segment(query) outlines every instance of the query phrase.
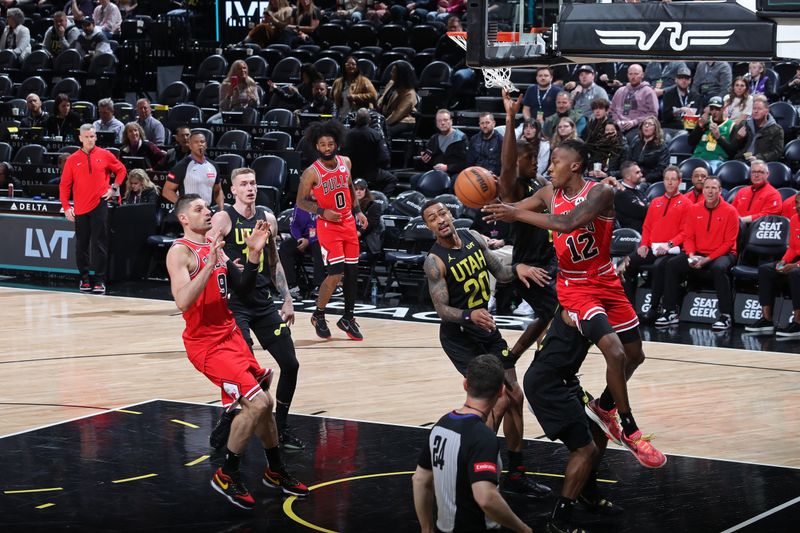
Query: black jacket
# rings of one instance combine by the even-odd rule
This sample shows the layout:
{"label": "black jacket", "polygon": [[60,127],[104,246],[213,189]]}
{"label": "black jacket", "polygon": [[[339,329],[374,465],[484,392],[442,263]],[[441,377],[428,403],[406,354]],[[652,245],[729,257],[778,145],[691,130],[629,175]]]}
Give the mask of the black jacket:
{"label": "black jacket", "polygon": [[352,164],[351,174],[355,179],[364,178],[371,182],[376,179],[380,168],[384,168],[388,165],[390,156],[380,133],[368,126],[352,128],[347,134],[341,153],[350,157]]}
{"label": "black jacket", "polygon": [[647,182],[652,183],[662,180],[664,169],[669,165],[669,152],[667,144],[663,143],[659,146],[655,146],[651,143],[646,145],[637,137],[629,148],[629,160],[634,161],[638,164]]}
{"label": "black jacket", "polygon": [[434,165],[442,163],[447,165],[447,174],[453,176],[459,173],[467,167],[467,138],[465,134],[459,130],[454,130],[456,133],[456,140],[447,146],[446,150],[442,152],[439,146],[438,138],[439,134],[434,134],[429,140],[425,148],[431,152],[431,159],[428,165],[432,168]]}
{"label": "black jacket", "polygon": [[641,233],[643,224],[647,211],[647,199],[645,194],[637,189],[625,185],[623,190],[616,191],[614,205],[617,219],[622,227],[627,228],[631,228]]}
{"label": "black jacket", "polygon": [[682,107],[696,108],[698,112],[702,112],[703,104],[703,99],[701,95],[690,88],[685,100],[686,104],[684,105],[679,94],[677,86],[664,92],[662,102],[662,117],[661,124],[663,128],[680,129],[684,129],[682,118],[680,114],[676,114],[675,110]]}

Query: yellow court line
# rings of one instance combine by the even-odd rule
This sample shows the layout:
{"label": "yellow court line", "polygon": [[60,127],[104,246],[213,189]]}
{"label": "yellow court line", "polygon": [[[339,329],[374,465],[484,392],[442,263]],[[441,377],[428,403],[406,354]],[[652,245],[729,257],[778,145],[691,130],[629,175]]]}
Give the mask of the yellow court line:
{"label": "yellow court line", "polygon": [[176,419],[171,419],[170,421],[174,423],[186,426],[194,429],[198,429],[200,427],[196,425],[191,423]]}
{"label": "yellow court line", "polygon": [[202,462],[210,458],[210,456],[208,455],[203,455],[198,458],[192,461],[185,464],[186,468],[187,467],[193,466]]}
{"label": "yellow court line", "polygon": [[124,413],[129,414],[140,415],[143,413],[142,412],[124,409],[117,409],[116,412]]}
{"label": "yellow court line", "polygon": [[2,492],[5,494],[15,494],[32,493],[45,492],[56,491],[60,491],[64,489],[61,487],[54,487],[52,488],[29,489],[11,490],[6,490]]}
{"label": "yellow court line", "polygon": [[37,509],[43,509],[55,506],[55,503],[47,503],[34,507]]}
{"label": "yellow court line", "polygon": [[150,473],[145,475],[134,477],[116,480],[112,480],[112,483],[116,484],[121,483],[134,481],[148,478],[157,476],[158,474],[154,473]]}

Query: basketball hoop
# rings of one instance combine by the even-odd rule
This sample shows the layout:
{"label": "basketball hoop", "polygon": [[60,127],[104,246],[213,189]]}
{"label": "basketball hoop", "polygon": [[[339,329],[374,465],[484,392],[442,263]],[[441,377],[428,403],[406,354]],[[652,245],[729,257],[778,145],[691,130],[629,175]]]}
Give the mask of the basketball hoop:
{"label": "basketball hoop", "polygon": [[[485,86],[488,88],[499,88],[504,89],[508,92],[520,92],[510,80],[511,72],[511,67],[505,67],[494,68],[486,67],[478,67],[482,70]],[[465,51],[467,48],[467,32],[447,32],[448,37]],[[515,33],[511,32],[498,32],[498,42],[513,42]],[[501,33],[513,33],[512,35],[503,35],[501,40]]]}

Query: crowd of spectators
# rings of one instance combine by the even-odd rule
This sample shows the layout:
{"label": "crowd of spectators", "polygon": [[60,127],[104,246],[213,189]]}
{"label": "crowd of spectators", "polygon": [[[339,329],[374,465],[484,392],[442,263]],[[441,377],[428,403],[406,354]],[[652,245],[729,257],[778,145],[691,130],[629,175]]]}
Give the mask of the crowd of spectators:
{"label": "crowd of spectators", "polygon": [[[642,265],[647,265],[655,303],[650,318],[663,327],[677,322],[679,284],[690,269],[709,272],[719,299],[719,330],[731,327],[729,268],[736,263],[740,235],[754,219],[767,215],[793,215],[793,196],[784,197],[768,182],[769,162],[784,162],[796,170],[797,164],[784,158],[784,148],[798,133],[770,111],[776,102],[800,103],[800,71],[780,77],[766,64],[752,61],[744,72],[725,61],[628,64],[608,63],[539,68],[524,91],[521,123],[515,130],[496,125],[497,114],[488,111],[472,114],[469,122],[453,120],[474,110],[454,97],[437,102],[433,110],[424,111],[430,87],[421,87],[422,69],[407,61],[393,61],[383,71],[364,72],[363,58],[356,49],[340,58],[338,73],[331,77],[310,62],[303,63],[296,83],[278,83],[252,75],[248,61],[234,60],[220,79],[216,109],[197,124],[170,125],[155,117],[150,99],[139,98],[131,115],[120,121],[112,97],[96,100],[95,132],[113,132],[118,153],[142,167],[129,173],[123,198],[126,203],[173,202],[183,193],[196,192],[219,209],[223,205],[222,170],[206,153],[214,142],[194,126],[224,123],[225,112],[261,113],[278,107],[294,113],[298,135],[310,120],[339,119],[350,127],[341,151],[351,158],[364,213],[378,215],[377,192],[391,199],[408,187],[429,192],[432,182],[448,193],[462,169],[476,164],[498,174],[503,136],[517,136],[520,177],[546,180],[550,152],[566,139],[583,138],[590,151],[588,178],[616,177],[620,185],[615,204],[618,224],[642,233],[641,245],[631,257],[625,274],[628,293],[634,299]],[[253,26],[240,44],[256,51],[274,45],[302,46],[319,42],[317,31],[324,23],[416,26],[429,24],[440,36],[433,58],[449,63],[451,84],[480,77],[464,64],[463,53],[442,32],[460,29],[467,2],[328,2],[271,0],[259,23]],[[124,18],[135,15],[135,6],[128,2],[70,0],[47,3],[53,21],[40,36],[25,26],[26,12],[17,7],[7,8],[0,48],[13,51],[21,64],[33,50],[45,50],[55,57],[72,48],[78,51],[88,64],[93,57],[115,52]],[[63,93],[44,103],[47,95],[30,93],[20,126],[42,127],[48,136],[65,140],[87,120],[74,109],[75,98]],[[324,277],[314,251],[313,221],[296,220],[282,256],[289,266],[305,253],[315,257],[315,279]],[[721,172],[726,161],[741,161],[750,168],[742,188],[731,191]],[[371,221],[363,236],[365,250],[379,254],[381,224]],[[142,170],[169,173],[161,191]],[[306,165],[316,155],[302,141],[296,147]],[[406,155],[404,169],[392,163],[400,140]],[[702,162],[688,172],[674,166],[691,157]],[[685,223],[695,212],[709,223],[705,228]],[[2,181],[14,180],[10,164],[0,168]]]}

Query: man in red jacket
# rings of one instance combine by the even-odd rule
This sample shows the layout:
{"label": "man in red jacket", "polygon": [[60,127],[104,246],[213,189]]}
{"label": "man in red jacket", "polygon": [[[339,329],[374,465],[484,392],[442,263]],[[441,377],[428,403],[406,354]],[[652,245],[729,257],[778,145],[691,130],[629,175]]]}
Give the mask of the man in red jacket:
{"label": "man in red jacket", "polygon": [[708,170],[704,167],[698,167],[693,170],[691,177],[692,188],[685,193],[683,196],[693,204],[704,202],[703,189],[703,184],[705,180],[709,175]]}
{"label": "man in red jacket", "polygon": [[631,303],[635,305],[635,295],[640,268],[644,265],[654,265],[651,271],[652,287],[650,309],[645,316],[645,320],[652,321],[659,307],[664,288],[665,267],[668,260],[674,256],[669,254],[683,243],[682,226],[686,211],[693,205],[679,191],[681,180],[680,168],[670,165],[663,171],[663,181],[665,188],[665,194],[654,199],[650,202],[644,221],[640,246],[635,253],[631,255],[629,264],[625,271],[624,287]]}
{"label": "man in red jacket", "polygon": [[736,242],[739,231],[739,221],[737,211],[721,198],[721,182],[717,176],[708,176],[703,185],[704,202],[690,207],[685,214],[683,252],[670,259],[667,263],[664,290],[664,304],[665,312],[656,321],[656,326],[667,326],[679,323],[678,298],[681,280],[692,270],[710,272],[718,299],[719,318],[711,327],[716,330],[726,330],[730,328],[733,305],[730,281],[728,273],[735,261],[736,251]]}
{"label": "man in red jacket", "polygon": [[749,223],[758,218],[767,215],[780,215],[782,208],[782,200],[779,192],[768,182],[769,172],[767,164],[763,160],[753,159],[751,163],[751,186],[740,189],[732,203],[738,212],[741,220],[745,223]]}
{"label": "man in red jacket", "polygon": [[[76,248],[76,262],[81,276],[80,291],[101,294],[106,292],[105,279],[108,249],[108,205],[106,201],[119,194],[119,187],[126,177],[126,168],[109,151],[95,146],[96,134],[94,127],[90,124],[85,124],[80,127],[79,138],[83,147],[67,158],[60,182],[60,200],[67,220],[75,222]],[[90,279],[90,247],[91,249],[91,266],[95,275],[93,285]],[[115,174],[114,183],[110,181],[110,173]],[[69,204],[71,194],[74,207]]]}
{"label": "man in red jacket", "polygon": [[[793,197],[795,204],[795,213],[790,220],[788,248],[779,262],[773,262],[761,265],[759,269],[758,285],[759,291],[759,301],[762,307],[762,318],[750,326],[744,328],[749,332],[775,334],[782,337],[800,337],[800,263],[800,218],[800,207],[799,194]],[[776,284],[785,285],[788,281],[793,307],[793,319],[787,326],[776,331],[773,319],[773,307],[776,291]]]}

